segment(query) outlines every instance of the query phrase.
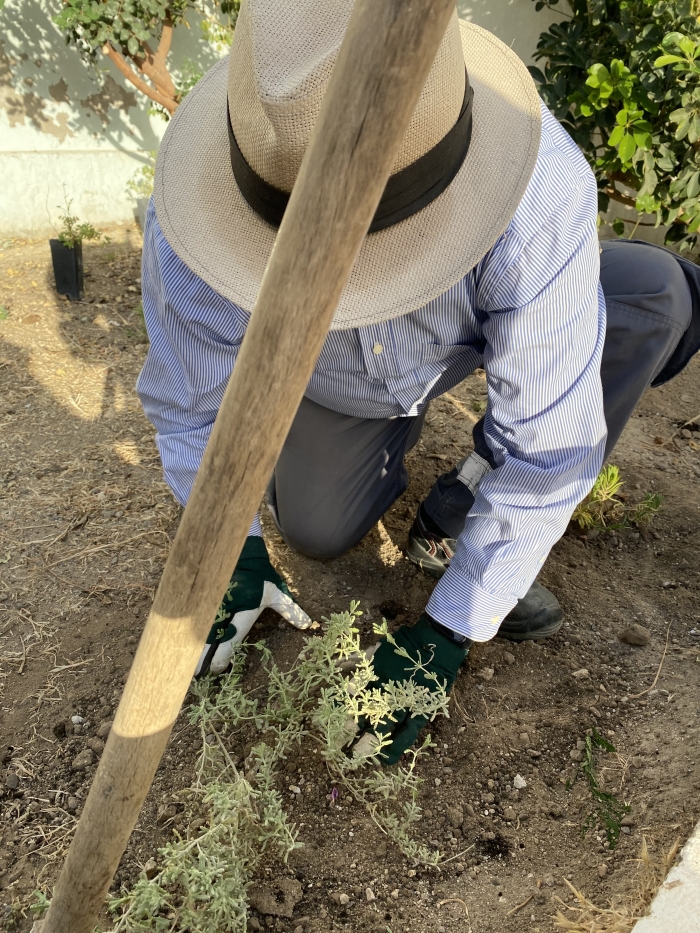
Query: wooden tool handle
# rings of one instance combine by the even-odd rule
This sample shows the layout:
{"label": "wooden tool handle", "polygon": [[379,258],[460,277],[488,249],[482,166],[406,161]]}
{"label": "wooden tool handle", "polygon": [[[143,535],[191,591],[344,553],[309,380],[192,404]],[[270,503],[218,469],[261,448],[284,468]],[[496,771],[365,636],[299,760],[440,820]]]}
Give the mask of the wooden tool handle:
{"label": "wooden tool handle", "polygon": [[43,933],[90,933],[135,823],[188,688],[197,661],[238,558],[248,530],[320,352],[344,286],[367,231],[454,6],[454,0],[357,0],[316,124],[269,261],[235,369],[228,386],[141,639],[117,713],[43,927]]}

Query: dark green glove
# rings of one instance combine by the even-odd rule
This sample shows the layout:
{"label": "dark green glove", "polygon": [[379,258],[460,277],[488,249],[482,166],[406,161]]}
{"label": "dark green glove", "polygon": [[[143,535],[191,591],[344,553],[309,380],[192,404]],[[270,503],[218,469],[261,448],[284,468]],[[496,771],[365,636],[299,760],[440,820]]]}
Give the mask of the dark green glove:
{"label": "dark green glove", "polygon": [[272,608],[298,629],[309,628],[312,620],[294,601],[285,582],[271,565],[263,537],[251,535],[247,537],[230,583],[195,671],[195,677],[202,676],[210,671],[215,674],[223,673],[229,663],[234,647],[243,641],[259,616],[265,608]]}
{"label": "dark green glove", "polygon": [[[414,682],[435,692],[437,684],[434,678],[426,676],[426,672],[435,675],[439,684],[449,692],[456,678],[459,668],[466,658],[471,642],[467,640],[460,644],[435,629],[432,625],[427,614],[423,614],[413,627],[402,626],[392,635],[396,645],[382,641],[373,656],[373,666],[376,678],[370,686],[382,686],[392,682],[399,683],[407,681],[412,678]],[[367,730],[367,722],[360,722],[360,730],[366,730],[365,735],[373,733],[382,737],[391,736],[391,744],[381,749],[380,755],[384,764],[394,764],[415,741],[430,717],[426,715],[411,715],[407,709],[394,713],[395,720],[384,720],[372,730]],[[412,661],[397,654],[397,648],[405,648]],[[423,669],[415,670],[417,662]]]}

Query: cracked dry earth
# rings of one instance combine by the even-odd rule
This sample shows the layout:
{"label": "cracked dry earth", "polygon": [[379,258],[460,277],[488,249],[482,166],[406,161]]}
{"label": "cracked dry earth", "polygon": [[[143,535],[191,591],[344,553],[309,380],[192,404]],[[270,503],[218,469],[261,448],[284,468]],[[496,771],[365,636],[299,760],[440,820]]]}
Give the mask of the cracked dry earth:
{"label": "cracked dry earth", "polygon": [[[564,878],[602,907],[634,890],[642,836],[656,855],[688,836],[700,813],[699,731],[700,727],[700,497],[700,433],[690,421],[700,413],[700,366],[697,360],[669,386],[647,393],[611,459],[621,468],[630,502],[653,490],[663,494],[663,508],[647,536],[632,532],[582,537],[570,529],[554,548],[539,578],[558,595],[567,616],[561,632],[546,642],[516,646],[499,640],[473,649],[456,685],[449,716],[432,727],[436,746],[420,764],[424,813],[417,836],[449,858],[438,873],[410,864],[380,832],[363,809],[342,795],[331,805],[328,773],[303,751],[288,761],[280,783],[303,845],[285,865],[269,864],[255,881],[280,895],[250,911],[249,928],[285,931],[500,931],[553,931],[553,913],[575,905]],[[9,242],[0,250],[0,490],[2,521],[0,532],[0,930],[29,931],[32,891],[50,892],[83,805],[180,512],[162,480],[151,428],[141,412],[133,386],[147,349],[139,307],[139,237],[136,229],[118,229],[109,245],[85,246],[86,298],[73,305],[53,293],[47,242]],[[417,619],[434,584],[407,561],[402,550],[417,505],[437,475],[471,449],[470,430],[486,400],[483,372],[432,405],[421,443],[409,454],[410,488],[361,545],[337,561],[315,562],[288,551],[261,510],[271,556],[316,620],[361,599],[363,639],[372,641],[372,622],[385,616],[393,627]],[[182,714],[116,878],[114,890],[130,885],[173,832],[193,833],[201,820],[176,794],[191,783],[200,737]],[[587,731],[596,728],[617,750],[595,756],[602,786],[630,806],[617,847],[611,850],[599,825],[583,836],[582,825],[594,806],[584,778],[567,787],[577,768]],[[304,638],[267,612],[258,625],[281,666],[292,662]],[[650,631],[649,644],[634,647],[617,639],[635,621]],[[291,917],[274,915],[287,890],[293,891]],[[243,757],[252,736],[240,733],[230,753]]]}

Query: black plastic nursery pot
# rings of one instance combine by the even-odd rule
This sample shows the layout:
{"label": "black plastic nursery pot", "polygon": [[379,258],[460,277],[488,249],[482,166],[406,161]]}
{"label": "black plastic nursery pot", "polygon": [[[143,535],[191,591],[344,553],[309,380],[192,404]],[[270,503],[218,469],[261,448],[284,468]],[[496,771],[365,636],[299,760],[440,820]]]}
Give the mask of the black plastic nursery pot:
{"label": "black plastic nursery pot", "polygon": [[80,300],[83,296],[83,269],[82,242],[77,242],[74,247],[67,247],[58,239],[49,239],[51,250],[56,289],[59,294],[66,295],[72,300]]}

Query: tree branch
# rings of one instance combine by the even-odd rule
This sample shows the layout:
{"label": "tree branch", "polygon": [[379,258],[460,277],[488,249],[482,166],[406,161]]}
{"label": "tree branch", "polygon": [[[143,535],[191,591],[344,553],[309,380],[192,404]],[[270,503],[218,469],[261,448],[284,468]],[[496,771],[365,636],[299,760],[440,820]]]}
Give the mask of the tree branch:
{"label": "tree branch", "polygon": [[168,15],[164,20],[160,39],[157,50],[156,57],[162,59],[164,62],[169,52],[172,40],[173,30],[173,24],[171,19]]}
{"label": "tree branch", "polygon": [[636,202],[635,200],[621,193],[615,188],[609,188],[603,192],[611,199],[627,206],[635,208]]}
{"label": "tree branch", "polygon": [[167,67],[166,60],[172,42],[173,26],[171,18],[167,17],[164,21],[159,44],[155,54],[148,44],[144,43],[145,56],[131,56],[136,65],[153,83],[159,91],[176,101],[178,96],[176,88]]}
{"label": "tree branch", "polygon": [[106,43],[102,49],[103,53],[108,56],[118,69],[126,78],[131,83],[146,96],[163,107],[172,115],[177,108],[178,104],[174,97],[170,97],[150,85],[145,81],[132,69],[124,58],[110,43]]}

